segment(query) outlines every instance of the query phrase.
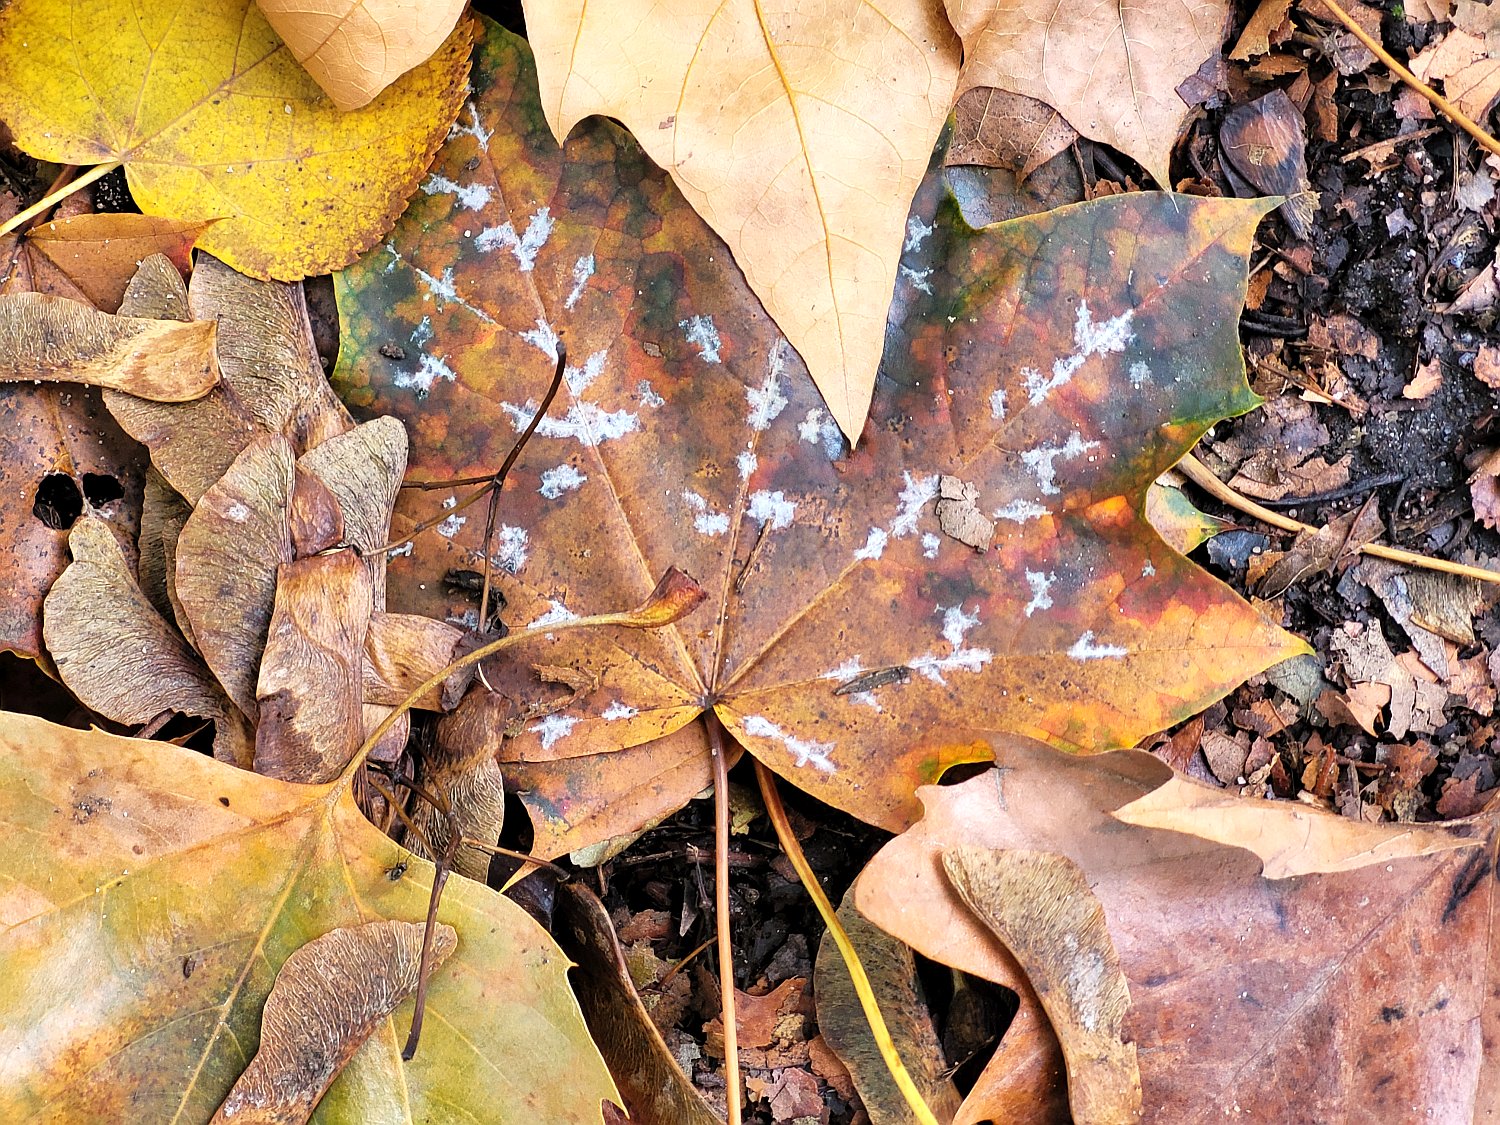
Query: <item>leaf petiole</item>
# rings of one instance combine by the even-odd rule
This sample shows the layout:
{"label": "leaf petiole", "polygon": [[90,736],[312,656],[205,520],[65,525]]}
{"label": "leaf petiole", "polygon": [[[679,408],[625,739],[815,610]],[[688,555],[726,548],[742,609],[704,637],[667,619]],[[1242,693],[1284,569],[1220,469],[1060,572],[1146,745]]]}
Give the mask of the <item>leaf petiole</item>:
{"label": "leaf petiole", "polygon": [[0,237],[12,233],[81,189],[95,182],[121,166],[118,161],[94,166],[87,172],[52,191],[36,202],[0,224]]}

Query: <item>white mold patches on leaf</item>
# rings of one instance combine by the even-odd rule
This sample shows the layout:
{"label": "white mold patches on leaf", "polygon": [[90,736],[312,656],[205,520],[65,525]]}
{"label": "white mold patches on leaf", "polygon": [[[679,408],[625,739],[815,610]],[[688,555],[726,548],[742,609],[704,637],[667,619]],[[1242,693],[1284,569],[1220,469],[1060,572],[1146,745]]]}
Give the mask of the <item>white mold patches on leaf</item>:
{"label": "white mold patches on leaf", "polygon": [[656,392],[648,380],[642,379],[637,384],[636,393],[642,405],[652,409],[657,409],[665,405],[665,399]]}
{"label": "white mold patches on leaf", "polygon": [[1032,594],[1030,603],[1024,608],[1024,616],[1031,617],[1037,610],[1051,609],[1054,604],[1049,592],[1051,586],[1056,580],[1056,573],[1050,573],[1026,570],[1025,577]]}
{"label": "white mold patches on leaf", "polygon": [[989,402],[992,418],[997,421],[1003,421],[1006,417],[1006,391],[1002,388],[995,391],[990,395]]}
{"label": "white mold patches on leaf", "polygon": [[881,558],[889,539],[888,533],[883,529],[873,526],[869,531],[865,545],[854,552],[854,558],[862,560],[873,560]]}
{"label": "white mold patches on leaf", "polygon": [[637,708],[628,705],[616,699],[602,712],[600,717],[606,721],[617,721],[635,717],[639,713]]}
{"label": "white mold patches on leaf", "polygon": [[543,319],[538,318],[535,328],[519,333],[520,338],[534,346],[555,363],[557,358],[557,347],[559,338],[552,326]]}
{"label": "white mold patches on leaf", "polygon": [[589,280],[594,274],[596,270],[595,256],[591,254],[577,259],[572,272],[573,286],[564,303],[564,309],[571,311],[581,298]]}
{"label": "white mold patches on leaf", "polygon": [[789,346],[784,339],[778,339],[770,352],[766,377],[759,387],[746,387],[746,394],[749,407],[748,424],[753,431],[765,431],[787,406],[788,401],[780,392],[780,382],[785,362],[786,350]]}
{"label": "white mold patches on leaf", "polygon": [[[843,684],[855,679],[867,670],[862,667],[861,658],[857,655],[823,674],[818,678]],[[870,707],[877,712],[883,713],[884,709],[873,691],[848,691],[845,697],[852,702]]]}
{"label": "white mold patches on leaf", "polygon": [[1074,431],[1062,446],[1043,446],[1021,453],[1022,463],[1036,478],[1039,491],[1046,495],[1057,495],[1060,491],[1055,479],[1055,462],[1060,457],[1064,460],[1072,460],[1086,452],[1099,446],[1098,441],[1085,441],[1079,432]]}
{"label": "white mold patches on leaf", "polygon": [[588,480],[587,475],[581,473],[571,464],[565,463],[544,471],[541,475],[541,485],[538,490],[545,498],[555,500],[560,498],[565,492],[577,490]]}
{"label": "white mold patches on leaf", "polygon": [[996,510],[992,514],[996,520],[1003,520],[1018,523],[1022,523],[1048,515],[1048,509],[1036,503],[1023,499],[1016,499]]}
{"label": "white mold patches on leaf", "polygon": [[427,195],[444,194],[454,194],[460,207],[477,212],[490,202],[492,194],[490,187],[480,184],[461,185],[438,174],[430,174],[420,187]]}
{"label": "white mold patches on leaf", "polygon": [[795,514],[796,502],[785,498],[784,494],[781,490],[771,491],[762,490],[751,494],[748,499],[747,511],[749,515],[770,530],[780,530],[790,526]]}
{"label": "white mold patches on leaf", "polygon": [[729,519],[726,514],[713,510],[702,496],[693,491],[684,491],[682,495],[685,502],[695,512],[694,527],[700,534],[712,537],[723,535],[729,530]]}
{"label": "white mold patches on leaf", "polygon": [[548,599],[549,608],[528,624],[527,628],[533,628],[549,626],[576,620],[578,615],[568,610],[562,602],[556,599]]}
{"label": "white mold patches on leaf", "polygon": [[1044,377],[1041,372],[1033,368],[1023,368],[1021,373],[1032,405],[1039,404],[1054,390],[1068,383],[1089,357],[1122,351],[1134,337],[1130,327],[1133,316],[1133,309],[1099,323],[1094,323],[1086,301],[1079,301],[1074,329],[1075,352],[1054,362],[1050,377]]}
{"label": "white mold patches on leaf", "polygon": [[445,268],[440,278],[436,277],[413,265],[413,271],[422,282],[430,297],[436,299],[440,306],[444,304],[455,304],[487,323],[495,323],[492,317],[480,309],[470,304],[458,295],[454,280],[454,272],[451,267]]}
{"label": "white mold patches on leaf", "polygon": [[475,249],[486,253],[498,247],[509,250],[515,258],[521,272],[531,272],[534,268],[537,255],[549,238],[554,226],[549,207],[544,206],[538,209],[529,219],[524,233],[518,236],[513,224],[508,221],[495,227],[484,228],[474,239]]}
{"label": "white mold patches on leaf", "polygon": [[434,334],[430,317],[424,315],[410,334],[409,338],[412,343],[419,348],[423,346],[433,338]]}
{"label": "white mold patches on leaf", "polygon": [[1149,561],[1143,565],[1141,573],[1142,577],[1153,577],[1157,573],[1153,563]]}
{"label": "white mold patches on leaf", "polygon": [[579,396],[593,384],[603,373],[608,351],[600,350],[589,354],[582,367],[570,365],[565,367],[564,380],[573,396]]}
{"label": "white mold patches on leaf", "polygon": [[825,454],[830,461],[837,461],[845,455],[846,443],[843,435],[837,424],[827,412],[821,408],[815,407],[808,410],[803,420],[798,423],[798,433],[801,440],[810,444],[821,443]]}
{"label": "white mold patches on leaf", "polygon": [[910,252],[919,249],[923,241],[936,230],[935,225],[926,224],[920,217],[912,216],[908,221],[906,231],[906,238],[903,248],[903,252]]}
{"label": "white mold patches on leaf", "polygon": [[457,535],[467,521],[467,517],[454,514],[447,517],[436,526],[434,530],[440,535],[450,539]]}
{"label": "white mold patches on leaf", "polygon": [[966,637],[980,622],[978,610],[967,614],[960,605],[951,607],[938,606],[937,611],[943,614],[942,636],[950,647],[950,652],[943,656],[930,653],[908,663],[910,668],[936,683],[946,685],[946,674],[957,672],[977,673],[992,660],[993,654],[989,649],[967,646]]}
{"label": "white mold patches on leaf", "polygon": [[752,450],[747,449],[737,456],[737,466],[739,474],[741,480],[748,480],[758,467],[758,458]]}
{"label": "white mold patches on leaf", "polygon": [[[489,142],[493,134],[492,131],[484,129],[473,102],[466,102],[463,108],[464,112],[450,127],[448,135],[449,141],[461,135],[475,136],[481,150],[488,151]],[[467,116],[467,123],[462,119]]]}
{"label": "white mold patches on leaf", "polygon": [[890,533],[892,537],[903,538],[914,533],[925,505],[936,498],[941,477],[936,474],[915,477],[908,471],[903,473],[904,487],[898,498],[898,514],[891,524]]}
{"label": "white mold patches on leaf", "polygon": [[568,736],[579,721],[577,717],[553,714],[544,717],[540,721],[529,726],[528,730],[539,735],[543,750],[549,750],[561,739]]}
{"label": "white mold patches on leaf", "polygon": [[770,739],[779,742],[794,756],[796,765],[800,768],[810,765],[823,772],[836,773],[836,767],[828,755],[836,748],[834,744],[801,739],[784,731],[776,724],[761,716],[754,715],[744,718],[743,727],[746,734],[753,737]]}
{"label": "white mold patches on leaf", "polygon": [[529,535],[523,528],[502,524],[496,534],[496,551],[491,557],[491,564],[513,575],[517,574],[526,563],[529,553]]}
{"label": "white mold patches on leaf", "polygon": [[1073,659],[1082,662],[1100,659],[1120,659],[1128,655],[1127,649],[1115,645],[1098,643],[1092,630],[1083,632],[1066,654]]}
{"label": "white mold patches on leaf", "polygon": [[413,541],[409,541],[387,552],[387,559],[393,559],[399,557],[409,557],[413,555],[415,545]]}
{"label": "white mold patches on leaf", "polygon": [[1129,368],[1129,377],[1132,387],[1139,388],[1151,381],[1152,373],[1148,365],[1142,361],[1134,361]]}
{"label": "white mold patches on leaf", "polygon": [[678,327],[684,331],[687,342],[697,348],[701,358],[708,364],[719,364],[721,341],[712,317],[705,315],[695,315],[680,322]]}
{"label": "white mold patches on leaf", "polygon": [[916,289],[929,295],[934,292],[928,279],[933,271],[930,267],[919,270],[903,265],[899,267],[899,276],[903,277]]}
{"label": "white mold patches on leaf", "polygon": [[392,382],[396,387],[415,390],[422,395],[428,394],[436,380],[456,381],[456,374],[441,357],[423,355],[416,370],[412,372],[397,370],[392,374]]}
{"label": "white mold patches on leaf", "polygon": [[941,541],[939,537],[932,533],[924,533],[921,538],[924,559],[937,559]]}
{"label": "white mold patches on leaf", "polygon": [[[608,412],[592,403],[581,402],[573,405],[564,418],[544,417],[535,431],[538,436],[549,438],[572,438],[587,446],[595,446],[640,430],[639,416],[627,410]],[[529,401],[523,406],[505,402],[500,404],[511,420],[513,427],[518,434],[529,425],[537,409],[535,401]]]}

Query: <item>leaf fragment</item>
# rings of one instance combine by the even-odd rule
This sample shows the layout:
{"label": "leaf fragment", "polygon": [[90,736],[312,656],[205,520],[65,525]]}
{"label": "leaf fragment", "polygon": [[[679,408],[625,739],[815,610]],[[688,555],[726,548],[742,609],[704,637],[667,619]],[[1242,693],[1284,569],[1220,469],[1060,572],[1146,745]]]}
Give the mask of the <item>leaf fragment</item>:
{"label": "leaf fragment", "polygon": [[[511,708],[509,700],[476,682],[454,711],[438,720],[433,745],[420,757],[419,780],[427,792],[448,803],[449,817],[423,799],[419,799],[411,816],[422,835],[408,841],[414,850],[436,860],[451,845],[453,833],[490,845],[498,841],[503,821],[505,796],[501,771],[495,760]],[[481,882],[487,877],[492,853],[473,846],[459,845],[454,852],[453,867],[461,874]]]}
{"label": "leaf fragment", "polygon": [[[399,705],[420,685],[454,660],[467,634],[451,624],[420,615],[374,611],[366,639],[363,678],[363,695],[366,702],[391,706]],[[417,700],[413,707],[434,711],[448,711],[458,704],[475,674],[471,667],[454,673],[439,687]]]}
{"label": "leaf fragment", "polygon": [[111,388],[142,398],[177,403],[203,396],[219,381],[213,324],[204,323],[185,324],[118,316],[97,311],[78,301],[32,293],[0,296],[0,382],[72,382]]}
{"label": "leaf fragment", "polygon": [[1062,1044],[1068,1071],[1069,1097],[1073,1119],[1081,1125],[1128,1125],[1141,1119],[1141,1079],[1134,1044],[1124,1040],[1124,1018],[1130,1006],[1129,988],[1105,922],[1104,912],[1081,869],[1067,858],[1042,852],[957,845],[942,852],[943,870],[970,909],[997,935],[1024,968]]}
{"label": "leaf fragment", "polygon": [[[333,1081],[377,1027],[416,988],[425,926],[412,922],[382,921],[335,929],[301,946],[284,961],[263,1009],[258,1051],[211,1120],[209,1125],[276,1125],[307,1120]],[[458,943],[453,927],[439,924],[432,945],[433,969],[445,962]]]}

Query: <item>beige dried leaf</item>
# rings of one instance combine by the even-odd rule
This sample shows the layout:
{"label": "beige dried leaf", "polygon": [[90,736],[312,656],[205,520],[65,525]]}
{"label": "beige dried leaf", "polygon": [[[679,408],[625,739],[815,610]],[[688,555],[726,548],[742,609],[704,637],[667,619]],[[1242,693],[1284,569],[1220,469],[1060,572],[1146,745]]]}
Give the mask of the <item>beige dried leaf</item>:
{"label": "beige dried leaf", "polygon": [[1163,188],[1172,186],[1167,172],[1171,149],[1192,111],[1175,90],[1219,50],[1227,30],[1230,7],[1226,0],[1185,0],[1178,4],[1059,4],[1054,0],[946,0],[948,14],[963,41],[965,60],[958,91],[988,86],[1033,96],[1055,107],[1081,135],[1112,145],[1141,163]]}
{"label": "beige dried leaf", "polygon": [[[433,747],[421,757],[418,778],[426,790],[447,800],[453,818],[452,825],[461,836],[491,844],[498,840],[503,821],[504,791],[501,772],[495,760],[511,708],[509,699],[475,683],[456,710],[439,720]],[[417,802],[411,817],[422,833],[406,842],[417,854],[433,859],[425,844],[440,854],[451,840],[449,819],[426,801]],[[477,847],[459,846],[452,865],[460,873],[481,882],[486,878],[492,854]]]}
{"label": "beige dried leaf", "polygon": [[397,78],[430,57],[453,30],[467,0],[256,0],[258,7],[300,63],[340,109],[347,111],[367,105]]}
{"label": "beige dried leaf", "polygon": [[[424,934],[423,924],[399,921],[379,921],[334,930],[303,945],[283,963],[263,1008],[259,1049],[213,1117],[210,1125],[281,1125],[307,1121],[324,1093],[374,1030],[417,987]],[[457,947],[457,933],[450,925],[437,924],[432,947],[432,967],[440,966]]]}
{"label": "beige dried leaf", "polygon": [[1038,168],[1073,143],[1078,135],[1057,110],[1033,97],[989,87],[976,87],[963,92],[954,108],[954,130],[945,158],[947,166],[974,164],[1006,168],[1024,181]]}
{"label": "beige dried leaf", "polygon": [[1266,879],[1284,879],[1300,875],[1346,871],[1378,863],[1478,846],[1484,841],[1470,837],[1465,827],[1361,822],[1296,802],[1245,799],[1236,792],[1215,789],[1174,776],[1152,792],[1116,810],[1112,815],[1121,822],[1139,827],[1164,829],[1251,851],[1261,859]]}
{"label": "beige dried leaf", "polygon": [[[953,100],[960,50],[940,10],[927,0],[895,0],[879,8],[854,0],[810,6],[791,0],[716,5],[627,0],[592,7],[582,0],[525,4],[545,115],[559,141],[583,118],[596,113],[620,119],[728,246],[751,288],[803,359],[841,430],[857,443],[871,399],[911,201]],[[718,364],[720,343],[712,322],[704,318],[681,326],[707,365]]]}
{"label": "beige dried leaf", "polygon": [[214,753],[218,759],[247,767],[253,738],[244,720],[192,649],[144,595],[131,574],[119,544],[104,521],[88,515],[74,523],[67,540],[74,560],[52,586],[44,602],[43,636],[63,684],[87,707],[117,722],[144,725],[168,710],[211,720],[215,723]]}
{"label": "beige dried leaf", "polygon": [[278,568],[273,613],[259,669],[256,693],[258,712],[254,768],[257,773],[299,783],[330,782],[346,766],[365,738],[361,677],[365,640],[372,608],[372,591],[368,569],[355,551],[345,550],[284,563]]}
{"label": "beige dried leaf", "polygon": [[185,324],[103,313],[82,302],[36,293],[0,294],[0,382],[70,382],[116,389],[144,399],[173,402],[195,399],[207,393],[220,379],[215,354],[215,326],[207,323]]}

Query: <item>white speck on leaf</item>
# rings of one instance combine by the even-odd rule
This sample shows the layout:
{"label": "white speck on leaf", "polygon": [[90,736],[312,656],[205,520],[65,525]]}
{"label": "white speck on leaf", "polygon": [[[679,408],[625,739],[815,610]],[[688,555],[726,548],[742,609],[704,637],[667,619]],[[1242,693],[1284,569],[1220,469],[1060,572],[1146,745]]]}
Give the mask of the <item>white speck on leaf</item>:
{"label": "white speck on leaf", "polygon": [[876,527],[871,527],[865,545],[854,552],[854,558],[862,560],[875,560],[881,558],[889,539],[888,533],[883,529]]}
{"label": "white speck on leaf", "polygon": [[572,274],[574,285],[564,303],[564,308],[570,311],[574,308],[584,292],[590,278],[594,275],[596,269],[595,256],[591,254],[577,259]]}
{"label": "white speck on leaf", "polygon": [[743,727],[746,734],[753,737],[773,739],[781,743],[796,759],[795,764],[800,768],[811,765],[823,772],[834,773],[837,768],[828,756],[835,748],[835,744],[802,739],[785,732],[777,725],[759,715],[752,715],[744,718]]}
{"label": "white speck on leaf", "polygon": [[534,268],[537,255],[549,238],[554,226],[549,207],[543,206],[532,215],[523,234],[518,236],[512,223],[508,221],[498,226],[484,229],[474,240],[475,249],[485,253],[498,246],[509,250],[515,258],[521,272],[531,272]]}
{"label": "white speck on leaf", "polygon": [[632,718],[638,714],[638,710],[634,707],[625,704],[621,701],[615,699],[601,714],[601,718],[607,721],[614,721]]}
{"label": "white speck on leaf", "polygon": [[788,401],[780,392],[779,385],[783,367],[785,362],[784,349],[788,346],[784,340],[778,340],[770,353],[767,375],[759,387],[746,387],[746,394],[750,410],[747,421],[752,430],[765,431],[770,424],[787,407]]}
{"label": "white speck on leaf", "polygon": [[782,490],[770,491],[762,490],[751,494],[748,499],[747,513],[770,530],[779,530],[790,526],[795,514],[796,502],[786,499]]}
{"label": "white speck on leaf", "polygon": [[1006,418],[1006,391],[1002,388],[992,393],[989,399],[989,403],[993,419],[1000,422]]}
{"label": "white speck on leaf", "polygon": [[745,450],[737,456],[737,466],[741,480],[748,480],[758,467],[758,458],[752,450]]}
{"label": "white speck on leaf", "polygon": [[577,619],[578,615],[568,610],[561,601],[554,599],[549,599],[549,609],[528,624],[527,628],[534,628],[563,623]]}
{"label": "white speck on leaf", "polygon": [[541,475],[541,486],[538,490],[545,498],[554,500],[560,498],[564,492],[576,490],[588,479],[586,475],[581,473],[571,464],[565,463],[544,471]]}
{"label": "white speck on leaf", "polygon": [[678,326],[684,330],[686,340],[697,348],[702,359],[709,364],[719,364],[721,341],[712,317],[707,315],[695,315],[680,322]]}
{"label": "white speck on leaf", "polygon": [[523,528],[502,524],[496,533],[497,548],[491,559],[492,564],[515,576],[524,565],[529,555],[529,535]]}
{"label": "white speck on leaf", "polygon": [[711,509],[705,499],[696,492],[684,491],[682,495],[685,502],[697,513],[694,520],[694,527],[699,533],[712,537],[721,535],[727,532],[729,527],[729,519],[726,514]]}
{"label": "white speck on leaf", "polygon": [[578,717],[550,714],[526,729],[539,735],[543,750],[550,749],[559,740],[569,735],[578,721]]}
{"label": "white speck on leaf", "polygon": [[460,206],[473,211],[479,210],[489,203],[492,196],[491,188],[481,184],[462,185],[438,174],[430,174],[420,187],[427,195],[442,194],[454,194]]}
{"label": "white speck on leaf", "polygon": [[924,558],[931,559],[937,558],[941,541],[937,535],[929,532],[922,535],[921,540]]}
{"label": "white speck on leaf", "polygon": [[1128,653],[1127,649],[1114,645],[1096,643],[1094,631],[1090,630],[1084,632],[1067,652],[1068,656],[1080,662],[1091,660],[1111,658],[1116,659],[1125,657]]}
{"label": "white speck on leaf", "polygon": [[414,372],[394,371],[392,378],[393,385],[405,389],[414,389],[423,395],[430,392],[432,385],[439,379],[452,382],[456,380],[456,374],[442,358],[424,354]]}
{"label": "white speck on leaf", "polygon": [[1047,495],[1058,495],[1060,490],[1055,481],[1055,462],[1058,457],[1071,461],[1083,453],[1100,446],[1098,441],[1084,441],[1080,433],[1074,431],[1062,446],[1043,446],[1021,453],[1021,461],[1036,477],[1039,491]]}
{"label": "white speck on leaf", "polygon": [[1035,611],[1049,609],[1054,604],[1049,592],[1051,586],[1056,580],[1056,573],[1050,573],[1026,570],[1025,578],[1032,592],[1031,602],[1024,608],[1024,616],[1031,617]]}

